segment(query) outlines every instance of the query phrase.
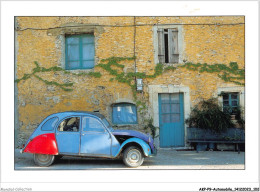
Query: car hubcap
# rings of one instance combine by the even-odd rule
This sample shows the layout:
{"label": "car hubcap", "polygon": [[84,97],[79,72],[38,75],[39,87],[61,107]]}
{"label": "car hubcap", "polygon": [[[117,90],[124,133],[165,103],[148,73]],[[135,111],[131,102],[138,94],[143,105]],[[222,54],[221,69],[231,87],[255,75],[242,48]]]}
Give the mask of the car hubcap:
{"label": "car hubcap", "polygon": [[128,154],[128,158],[127,158],[129,163],[133,164],[139,162],[137,161],[141,161],[140,160],[141,155],[139,151],[135,150],[131,150],[131,152],[130,150]]}
{"label": "car hubcap", "polygon": [[38,156],[38,160],[43,163],[48,162],[50,158],[50,156],[48,155],[43,154],[39,154]]}

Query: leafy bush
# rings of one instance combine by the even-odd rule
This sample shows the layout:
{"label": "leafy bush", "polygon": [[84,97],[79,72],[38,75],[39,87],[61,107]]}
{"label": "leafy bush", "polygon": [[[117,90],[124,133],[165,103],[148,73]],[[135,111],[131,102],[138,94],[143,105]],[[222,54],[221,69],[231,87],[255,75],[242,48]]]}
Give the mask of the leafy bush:
{"label": "leafy bush", "polygon": [[233,127],[235,126],[233,122],[231,120],[230,114],[222,111],[221,107],[217,104],[217,100],[215,99],[210,99],[208,100],[204,100],[197,104],[192,110],[190,117],[185,121],[189,126],[190,127],[195,127],[205,129],[209,129],[215,132],[222,132],[226,131],[227,128]]}

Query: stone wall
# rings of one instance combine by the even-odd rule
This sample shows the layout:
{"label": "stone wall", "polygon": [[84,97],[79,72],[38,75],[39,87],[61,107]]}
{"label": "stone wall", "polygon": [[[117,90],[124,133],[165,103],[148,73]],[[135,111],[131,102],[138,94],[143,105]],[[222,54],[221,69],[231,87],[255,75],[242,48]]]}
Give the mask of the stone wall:
{"label": "stone wall", "polygon": [[[113,56],[118,57],[131,57],[136,56],[136,60],[120,62],[125,65],[124,72],[144,72],[152,75],[157,62],[156,47],[155,25],[174,24],[180,26],[182,30],[181,38],[182,50],[182,61],[176,66],[188,61],[195,63],[199,62],[211,64],[222,63],[227,65],[231,62],[237,62],[240,68],[244,68],[244,16],[229,16],[227,17],[110,17],[16,17],[16,77],[20,78],[26,73],[30,74],[35,66],[34,61],[38,62],[41,67],[49,68],[55,66],[64,67],[65,63],[64,48],[64,35],[86,32],[94,32],[95,40],[95,62],[96,66],[102,60]],[[35,77],[20,81],[17,85],[17,112],[16,119],[19,132],[16,144],[19,146],[24,142],[43,119],[52,113],[71,110],[98,111],[110,119],[112,110],[111,104],[125,101],[136,104],[131,89],[127,84],[111,81],[112,76],[100,68],[95,68],[90,71],[101,72],[101,79],[89,76],[77,76],[63,73],[62,71],[48,72],[37,74],[43,79],[64,83],[74,82],[73,92],[67,92],[54,85],[47,85]],[[144,79],[144,91],[138,94],[139,99],[146,103],[148,108],[138,116],[139,125],[134,125],[120,128],[142,129],[145,124],[144,120],[150,117],[155,119],[152,104],[149,100],[149,94],[148,85],[171,85],[189,88],[190,108],[202,99],[206,99],[213,96],[217,97],[219,87],[235,87],[239,85],[222,81],[216,73],[201,73],[183,68],[177,68],[174,72],[168,71],[156,78]],[[77,74],[83,71],[72,71]]]}

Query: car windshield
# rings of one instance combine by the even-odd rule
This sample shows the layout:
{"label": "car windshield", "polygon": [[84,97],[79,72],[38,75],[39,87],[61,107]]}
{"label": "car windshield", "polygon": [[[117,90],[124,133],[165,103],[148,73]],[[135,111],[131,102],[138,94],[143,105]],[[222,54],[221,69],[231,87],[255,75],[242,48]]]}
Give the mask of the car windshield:
{"label": "car windshield", "polygon": [[111,132],[113,131],[112,124],[111,126],[110,122],[105,118],[102,119],[103,122],[108,128]]}

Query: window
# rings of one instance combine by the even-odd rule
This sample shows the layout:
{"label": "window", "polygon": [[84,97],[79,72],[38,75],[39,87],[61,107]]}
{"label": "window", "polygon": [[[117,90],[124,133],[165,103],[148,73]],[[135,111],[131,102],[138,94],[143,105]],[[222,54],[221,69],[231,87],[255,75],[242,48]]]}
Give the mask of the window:
{"label": "window", "polygon": [[179,62],[179,58],[178,39],[178,30],[177,28],[173,28],[169,29],[159,28],[158,31],[158,58],[160,63],[177,63]]}
{"label": "window", "polygon": [[239,106],[239,94],[237,93],[223,93],[223,110],[231,114],[236,114]]}
{"label": "window", "polygon": [[106,131],[105,130],[105,129],[102,123],[98,120],[94,118],[90,117],[84,117],[83,120],[82,124],[83,126],[83,131],[102,132]]}
{"label": "window", "polygon": [[62,121],[58,128],[59,131],[74,132],[78,132],[79,130],[79,126],[80,118],[78,117],[70,117],[72,118],[68,118]]}
{"label": "window", "polygon": [[94,67],[95,46],[94,45],[94,35],[92,34],[84,34],[80,35],[68,35],[64,38],[66,38],[65,42],[66,46],[66,63],[65,68],[66,70],[85,69],[90,69]]}
{"label": "window", "polygon": [[57,117],[54,117],[50,119],[45,122],[41,129],[43,131],[52,131],[53,130],[56,123],[57,123],[58,119]]}
{"label": "window", "polygon": [[121,104],[117,104],[113,105],[113,107],[112,120],[114,124],[137,124],[137,115],[136,106],[133,104],[123,103],[119,103]]}
{"label": "window", "polygon": [[180,122],[181,118],[180,105],[180,95],[177,93],[172,93],[170,94],[166,93],[162,93],[164,94],[160,94],[161,108],[161,118],[163,123],[167,123]]}

